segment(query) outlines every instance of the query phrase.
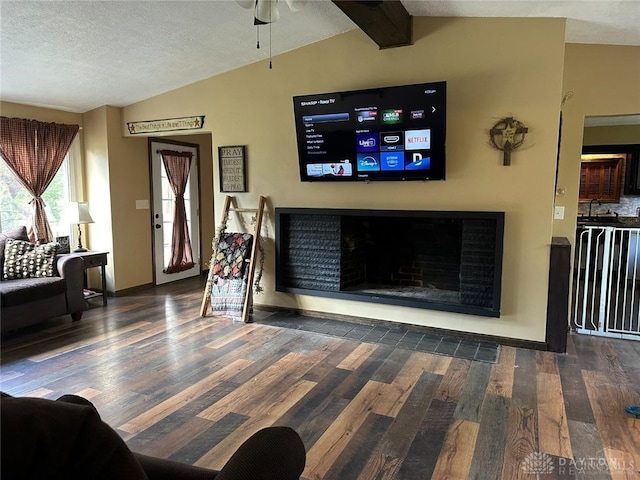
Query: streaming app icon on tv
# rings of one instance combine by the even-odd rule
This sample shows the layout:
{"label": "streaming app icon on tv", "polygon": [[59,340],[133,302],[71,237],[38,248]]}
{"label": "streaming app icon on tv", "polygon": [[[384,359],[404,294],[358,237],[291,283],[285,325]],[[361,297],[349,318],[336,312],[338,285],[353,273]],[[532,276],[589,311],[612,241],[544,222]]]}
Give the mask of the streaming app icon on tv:
{"label": "streaming app icon on tv", "polygon": [[400,171],[404,170],[404,152],[400,151],[396,152],[381,152],[380,157],[381,171]]}
{"label": "streaming app icon on tv", "polygon": [[400,131],[394,131],[390,132],[382,132],[380,135],[380,151],[400,151],[404,149],[404,132]]}
{"label": "streaming app icon on tv", "polygon": [[408,150],[431,149],[431,133],[430,129],[425,129],[423,130],[409,130],[405,132],[405,149]]}
{"label": "streaming app icon on tv", "polygon": [[419,170],[426,170],[430,169],[431,165],[431,159],[427,152],[411,151],[405,151],[405,169],[410,171]]}
{"label": "streaming app icon on tv", "polygon": [[357,172],[380,171],[380,162],[378,153],[359,153],[357,156]]}
{"label": "streaming app icon on tv", "polygon": [[378,133],[358,133],[356,136],[356,152],[375,152],[379,151],[379,137]]}
{"label": "streaming app icon on tv", "polygon": [[356,117],[358,122],[362,123],[363,122],[375,122],[377,119],[377,113],[379,113],[375,110],[370,110],[368,111],[363,111],[357,112],[357,113]]}
{"label": "streaming app icon on tv", "polygon": [[387,110],[382,110],[382,123],[387,125],[394,124],[402,122],[402,109],[391,109]]}

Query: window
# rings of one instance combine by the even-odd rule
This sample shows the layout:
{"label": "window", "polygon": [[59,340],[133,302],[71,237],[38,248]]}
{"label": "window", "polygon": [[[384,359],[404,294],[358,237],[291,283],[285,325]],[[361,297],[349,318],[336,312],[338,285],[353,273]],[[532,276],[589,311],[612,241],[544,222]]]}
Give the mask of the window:
{"label": "window", "polygon": [[[71,236],[72,226],[66,222],[65,213],[66,205],[72,198],[73,159],[76,143],[75,139],[72,145],[55,177],[43,195],[43,199],[46,205],[46,212],[54,238],[58,236]],[[15,175],[3,160],[0,163],[0,231],[5,231],[24,225],[28,227],[31,223],[32,207],[30,203],[32,196],[19,182]]]}

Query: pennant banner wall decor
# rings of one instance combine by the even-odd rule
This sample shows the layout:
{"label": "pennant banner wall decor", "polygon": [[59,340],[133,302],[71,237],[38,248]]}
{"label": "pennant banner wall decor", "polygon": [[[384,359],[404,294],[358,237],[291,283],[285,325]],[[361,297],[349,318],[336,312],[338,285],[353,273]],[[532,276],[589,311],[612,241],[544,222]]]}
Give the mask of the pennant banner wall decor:
{"label": "pennant banner wall decor", "polygon": [[130,134],[139,134],[163,132],[167,132],[180,130],[203,129],[205,115],[198,115],[200,116],[180,117],[180,118],[156,120],[132,122],[127,122],[128,130]]}

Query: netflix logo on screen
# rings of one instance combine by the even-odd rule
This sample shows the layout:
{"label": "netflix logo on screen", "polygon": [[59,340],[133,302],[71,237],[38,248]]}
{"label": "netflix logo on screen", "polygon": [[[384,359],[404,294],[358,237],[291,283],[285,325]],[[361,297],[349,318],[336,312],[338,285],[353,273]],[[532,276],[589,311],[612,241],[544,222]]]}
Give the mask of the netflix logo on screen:
{"label": "netflix logo on screen", "polygon": [[405,132],[405,150],[427,150],[431,148],[431,129],[425,129],[423,130],[410,130]]}

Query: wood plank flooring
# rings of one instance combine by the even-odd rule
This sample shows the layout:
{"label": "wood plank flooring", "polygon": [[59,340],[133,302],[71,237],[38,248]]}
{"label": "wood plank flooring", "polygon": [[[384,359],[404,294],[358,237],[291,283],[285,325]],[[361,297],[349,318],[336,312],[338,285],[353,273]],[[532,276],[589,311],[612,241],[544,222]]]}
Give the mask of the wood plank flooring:
{"label": "wood plank flooring", "polygon": [[56,398],[66,393],[77,393],[93,401],[105,421],[114,427],[134,451],[219,469],[239,444],[255,431],[268,425],[288,425],[298,430],[308,451],[303,479],[482,479],[640,479],[640,421],[623,411],[627,405],[640,404],[640,342],[571,335],[567,355],[502,346],[497,363],[475,361],[269,325],[270,312],[255,312],[260,321],[249,325],[215,317],[198,317],[204,279],[192,279],[113,299],[106,305],[88,309],[79,323],[64,317],[1,339],[0,389],[12,395]]}

